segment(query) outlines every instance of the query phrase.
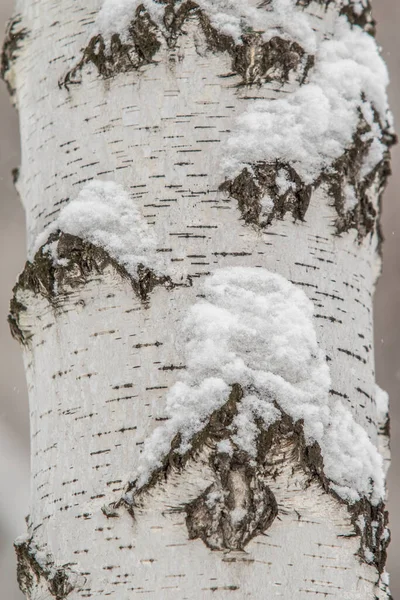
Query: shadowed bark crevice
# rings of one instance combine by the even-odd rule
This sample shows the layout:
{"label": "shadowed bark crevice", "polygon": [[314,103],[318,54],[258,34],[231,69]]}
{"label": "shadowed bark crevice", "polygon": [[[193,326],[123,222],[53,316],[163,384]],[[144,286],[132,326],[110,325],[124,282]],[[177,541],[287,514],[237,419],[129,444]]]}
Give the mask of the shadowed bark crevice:
{"label": "shadowed bark crevice", "polygon": [[6,83],[10,96],[13,97],[16,91],[12,79],[9,74],[21,48],[22,41],[28,36],[28,31],[25,27],[21,27],[22,19],[21,15],[17,15],[10,19],[6,27],[5,37],[2,48],[0,73],[1,77]]}
{"label": "shadowed bark crevice", "polygon": [[32,598],[36,598],[35,591],[39,584],[45,583],[47,587],[49,595],[57,600],[64,600],[74,590],[75,586],[72,581],[77,576],[71,572],[68,566],[56,566],[53,558],[48,554],[41,551],[36,546],[31,538],[22,541],[18,541],[14,544],[17,557],[17,578],[20,589],[25,594],[28,599]]}
{"label": "shadowed bark crevice", "polygon": [[[36,254],[33,262],[27,262],[13,289],[13,296],[10,303],[10,312],[8,319],[12,335],[15,339],[24,344],[28,342],[29,336],[24,333],[20,324],[20,315],[28,309],[18,298],[20,291],[29,291],[36,295],[44,296],[53,308],[59,307],[70,293],[71,289],[75,289],[85,285],[89,278],[94,275],[101,275],[107,267],[112,266],[122,279],[128,279],[134,292],[144,305],[148,307],[149,297],[155,287],[161,285],[169,289],[182,285],[190,286],[192,282],[188,279],[181,284],[172,281],[170,277],[157,275],[150,269],[142,265],[138,265],[136,277],[132,277],[125,268],[114,259],[103,249],[70,234],[59,232],[51,235],[46,244]],[[56,262],[47,246],[57,242],[57,260]]]}
{"label": "shadowed bark crevice", "polygon": [[[222,182],[219,189],[238,202],[238,207],[245,223],[262,228],[268,227],[276,220],[282,220],[288,212],[292,214],[294,221],[304,221],[310,202],[312,192],[322,185],[326,186],[328,194],[332,198],[337,214],[334,224],[337,235],[346,232],[353,228],[357,230],[359,242],[363,240],[367,235],[376,232],[379,240],[379,252],[382,241],[380,225],[380,211],[381,199],[391,172],[389,148],[397,141],[396,137],[386,129],[382,127],[381,143],[386,146],[383,159],[364,177],[362,170],[373,140],[367,139],[372,127],[360,116],[359,125],[353,139],[353,143],[331,167],[322,172],[313,184],[305,184],[295,169],[288,163],[279,160],[269,163],[261,162],[245,167],[236,178]],[[356,202],[354,207],[346,208],[346,190],[350,187],[354,192]],[[372,197],[378,197],[378,204],[374,206]],[[285,181],[284,188],[278,181]]]}
{"label": "shadowed bark crevice", "polygon": [[[60,86],[82,83],[81,73],[84,67],[90,64],[95,66],[100,77],[107,79],[128,71],[135,71],[155,61],[155,57],[164,41],[169,49],[173,51],[182,35],[186,35],[185,26],[189,19],[196,18],[200,29],[204,35],[208,51],[215,53],[228,53],[231,58],[232,72],[225,76],[240,75],[243,85],[263,84],[272,80],[284,85],[289,79],[291,73],[296,73],[300,82],[304,82],[314,61],[313,57],[306,54],[299,44],[276,36],[267,42],[262,40],[262,33],[249,30],[243,32],[241,44],[236,44],[232,37],[218,32],[212,25],[207,15],[191,0],[179,4],[174,0],[163,1],[165,9],[162,29],[153,22],[143,5],[138,7],[127,33],[127,40],[122,43],[120,32],[113,33],[108,46],[100,33],[91,39],[80,60],[59,82]],[[170,59],[175,60],[173,52]]]}
{"label": "shadowed bark crevice", "polygon": [[[343,500],[331,487],[331,482],[324,473],[324,463],[320,448],[316,442],[310,445],[305,440],[302,420],[295,422],[280,409],[281,418],[266,429],[262,421],[256,420],[258,431],[256,456],[251,456],[236,445],[232,436],[235,432],[234,419],[244,392],[240,385],[236,384],[232,386],[228,401],[211,415],[205,427],[192,438],[190,450],[180,453],[181,435],[177,434],[172,441],[170,451],[164,458],[161,466],[154,471],[145,485],[138,488],[134,480],[127,486],[125,495],[115,507],[125,506],[134,518],[135,507],[146,504],[146,494],[157,486],[164,487],[170,475],[183,472],[190,461],[196,462],[205,448],[210,449],[208,462],[215,481],[197,498],[184,505],[189,539],[200,538],[212,550],[243,550],[249,541],[269,528],[279,514],[277,501],[270,486],[290,463],[293,475],[297,470],[306,475],[306,486],[316,483],[339,503],[347,507],[354,529],[354,535],[360,537],[359,559],[374,565],[379,573],[383,573],[386,557],[386,551],[390,538],[387,527],[387,514],[383,502],[375,507],[366,497],[352,504]],[[220,442],[229,442],[231,450],[220,450],[228,446]]]}

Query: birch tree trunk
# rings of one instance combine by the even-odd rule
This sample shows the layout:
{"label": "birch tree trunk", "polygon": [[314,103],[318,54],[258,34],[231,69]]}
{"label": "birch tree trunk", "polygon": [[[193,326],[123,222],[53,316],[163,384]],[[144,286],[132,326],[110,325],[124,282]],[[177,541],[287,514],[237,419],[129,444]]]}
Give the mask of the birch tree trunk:
{"label": "birch tree trunk", "polygon": [[384,475],[388,461],[388,420],[385,394],[375,386],[371,296],[380,266],[380,201],[389,170],[388,149],[394,139],[385,97],[386,73],[373,40],[374,26],[367,0],[174,1],[18,0],[3,49],[2,72],[21,117],[22,165],[14,177],[26,211],[29,259],[14,290],[9,319],[11,330],[23,350],[29,392],[31,424],[31,500],[27,534],[16,541],[19,586],[29,599],[132,598],[141,595],[161,599],[262,598],[307,599],[323,597],[357,600],[390,598],[385,562],[389,536],[384,501]]}

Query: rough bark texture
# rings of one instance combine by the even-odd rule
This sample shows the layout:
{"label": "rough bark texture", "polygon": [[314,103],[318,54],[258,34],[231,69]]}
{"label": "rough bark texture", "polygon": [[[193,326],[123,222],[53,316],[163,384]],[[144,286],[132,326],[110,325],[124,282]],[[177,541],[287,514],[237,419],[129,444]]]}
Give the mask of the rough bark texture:
{"label": "rough bark texture", "polygon": [[[225,182],[216,164],[236,119],[255,98],[278,98],[305,84],[314,62],[298,44],[276,36],[265,43],[258,32],[248,32],[239,45],[213,28],[206,14],[194,2],[165,3],[165,28],[161,31],[141,6],[133,16],[127,42],[117,31],[108,47],[100,34],[88,35],[101,1],[41,0],[37,3],[19,0],[20,16],[10,24],[1,68],[20,110],[23,157],[17,184],[26,210],[29,247],[89,180],[114,179],[128,190],[157,238],[157,251],[167,257],[177,273],[176,279],[158,276],[142,265],[134,278],[103,249],[66,233],[55,233],[48,241],[57,245],[59,264],[45,247],[27,264],[15,288],[9,318],[12,333],[23,346],[30,400],[32,461],[32,496],[27,538],[16,543],[19,582],[27,598],[132,598],[141,593],[153,598],[195,599],[280,597],[299,600],[324,596],[357,600],[390,598],[384,568],[389,533],[383,503],[373,507],[365,498],[354,504],[345,503],[329,488],[319,447],[306,445],[301,424],[286,416],[268,429],[259,428],[257,465],[236,448],[231,456],[218,451],[217,443],[225,438],[242,396],[240,386],[233,386],[228,403],[213,415],[186,455],[178,454],[179,439],[175,439],[163,465],[143,489],[129,482],[145,439],[165,418],[165,394],[185,369],[180,330],[182,319],[201,294],[203,279],[217,268],[229,266],[265,267],[300,285],[315,305],[315,326],[332,373],[332,395],[339,397],[387,457],[388,424],[379,420],[375,400],[372,317],[372,291],[379,268],[379,202],[389,169],[387,156],[366,179],[360,177],[360,165],[370,146],[361,139],[367,125],[361,120],[352,145],[337,162],[312,185],[304,185],[291,164],[257,164]],[[332,14],[339,10],[351,21],[372,32],[369,6],[360,14],[351,3],[298,0],[321,35],[329,35]],[[347,181],[357,190],[357,205],[350,213],[344,210],[343,187]],[[294,186],[280,197],[276,185],[277,168],[284,169]],[[275,205],[267,220],[261,217],[260,199],[267,190]]]}

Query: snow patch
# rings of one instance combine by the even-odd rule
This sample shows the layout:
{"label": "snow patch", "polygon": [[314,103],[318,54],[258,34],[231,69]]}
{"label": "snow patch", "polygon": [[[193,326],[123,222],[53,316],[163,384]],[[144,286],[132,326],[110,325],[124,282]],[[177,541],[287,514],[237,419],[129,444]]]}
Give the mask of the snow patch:
{"label": "snow patch", "polygon": [[186,371],[181,380],[174,384],[167,394],[165,414],[168,418],[145,442],[134,478],[137,490],[144,485],[170,451],[172,441],[179,432],[182,439],[178,452],[183,454],[190,449],[193,436],[205,427],[211,414],[226,404],[233,384],[239,384],[245,393],[238,405],[238,413],[231,427],[230,442],[249,454],[249,460],[255,458],[259,421],[267,428],[285,413],[295,421],[303,419],[306,444],[318,443],[322,452],[325,476],[331,481],[331,488],[346,501],[353,502],[366,495],[376,505],[384,495],[384,479],[381,456],[362,427],[355,422],[349,409],[329,394],[331,380],[324,352],[319,348],[313,321],[313,304],[303,292],[283,277],[261,268],[232,267],[217,271],[204,282],[204,298],[191,307],[182,327]]}
{"label": "snow patch", "polygon": [[385,147],[380,140],[382,133],[371,106],[378,112],[382,124],[386,124],[389,118],[386,90],[388,83],[388,74],[373,38],[357,27],[351,27],[345,17],[337,17],[332,37],[321,42],[315,56],[315,67],[311,70],[308,82],[286,97],[273,100],[258,100],[252,103],[246,112],[238,118],[236,130],[228,141],[224,161],[224,172],[231,178],[239,174],[244,167],[259,162],[281,162],[290,164],[306,184],[314,183],[323,171],[327,171],[352,143],[360,118],[360,109],[371,130],[366,136],[365,141],[370,141],[370,152],[361,172],[364,178],[383,158]]}
{"label": "snow patch", "polygon": [[[258,100],[250,104],[246,112],[240,116],[225,149],[225,156],[222,161],[222,174],[229,179],[235,177],[247,166],[260,162],[281,162],[290,164],[306,184],[314,183],[323,171],[328,172],[332,165],[351,145],[360,120],[360,109],[371,130],[363,139],[370,142],[370,148],[361,170],[361,178],[365,178],[383,159],[386,147],[382,140],[381,126],[391,125],[386,92],[388,75],[374,39],[359,27],[351,25],[345,16],[339,16],[339,9],[350,5],[356,14],[361,14],[367,6],[366,0],[336,0],[330,19],[332,23],[331,29],[322,37],[315,30],[315,17],[291,0],[271,0],[258,6],[249,0],[197,0],[196,4],[205,12],[216,30],[233,38],[235,44],[241,44],[243,33],[258,32],[266,42],[275,36],[298,43],[309,54],[314,56],[315,64],[310,72],[308,82],[286,97],[272,100]],[[138,5],[142,4],[162,31],[165,27],[163,18],[165,6],[153,0],[105,0],[93,27],[108,41],[116,31],[125,37]],[[373,108],[377,111],[381,124],[377,123]],[[176,1],[176,7],[184,3]],[[266,206],[263,214],[269,214]]]}
{"label": "snow patch", "polygon": [[[166,266],[162,263],[162,259],[156,254],[156,239],[154,234],[140,212],[133,200],[123,187],[111,181],[92,181],[83,188],[75,199],[62,209],[57,219],[38,236],[30,257],[31,261],[37,250],[45,244],[51,234],[59,230],[65,233],[71,234],[102,248],[124,268],[136,280],[138,266],[142,265],[152,270],[158,275],[166,275]],[[58,257],[56,247],[57,243],[44,246],[43,250],[50,252],[56,265],[64,264]]]}

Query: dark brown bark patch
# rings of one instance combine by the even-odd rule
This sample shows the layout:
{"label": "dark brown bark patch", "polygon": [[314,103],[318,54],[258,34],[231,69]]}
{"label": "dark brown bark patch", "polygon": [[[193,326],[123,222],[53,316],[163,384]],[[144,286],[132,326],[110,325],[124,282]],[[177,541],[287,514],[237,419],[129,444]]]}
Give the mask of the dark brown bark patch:
{"label": "dark brown bark patch", "polygon": [[18,55],[23,41],[28,35],[28,30],[21,25],[22,21],[21,15],[17,15],[11,19],[10,19],[6,27],[5,37],[1,55],[1,62],[0,73],[1,77],[5,82],[11,96],[15,94],[15,89],[7,75]]}
{"label": "dark brown bark patch", "polygon": [[[123,498],[117,505],[126,507],[134,518],[135,503],[145,501],[146,492],[167,480],[171,473],[182,472],[190,460],[196,461],[204,447],[211,449],[208,460],[215,481],[198,497],[185,506],[187,528],[190,539],[200,538],[211,550],[243,550],[250,540],[266,531],[273,523],[279,512],[277,502],[269,484],[276,478],[289,462],[294,469],[306,474],[307,486],[316,483],[348,510],[354,529],[354,535],[360,537],[359,559],[374,565],[379,573],[383,572],[386,559],[386,549],[389,542],[387,526],[387,515],[383,502],[374,507],[366,497],[353,504],[345,501],[331,489],[331,483],[324,473],[324,461],[318,443],[308,445],[305,440],[302,420],[294,422],[292,418],[281,411],[281,418],[268,428],[258,421],[257,455],[254,459],[236,445],[232,440],[233,424],[239,405],[244,393],[240,385],[235,384],[225,405],[213,413],[202,431],[193,437],[190,450],[183,454],[179,452],[182,437],[177,433],[171,444],[171,448],[160,467],[153,472],[148,482],[142,488],[137,488],[135,482],[130,483]],[[229,439],[232,451],[220,451],[219,443]]]}
{"label": "dark brown bark patch", "polygon": [[[289,164],[277,161],[273,163],[258,163],[249,168],[245,168],[234,180],[227,180],[220,186],[220,190],[227,193],[231,197],[237,200],[239,209],[245,222],[263,228],[270,226],[275,219],[283,219],[287,212],[292,213],[294,220],[304,220],[310,201],[313,186],[304,184],[296,172]],[[277,177],[280,172],[284,172],[290,183],[290,188],[281,194],[277,182]],[[263,212],[262,199],[267,196],[272,200],[273,205],[269,213]]]}
{"label": "dark brown bark patch", "polygon": [[128,32],[128,41],[124,43],[118,33],[113,34],[108,48],[101,34],[94,36],[84,50],[82,57],[75,67],[69,71],[59,82],[59,86],[64,86],[68,89],[70,85],[81,83],[81,73],[83,68],[90,64],[94,65],[102,78],[107,79],[115,76],[119,73],[125,73],[133,70],[137,70],[141,67],[152,62],[154,57],[161,45],[158,39],[158,29],[152,21],[143,6],[139,6]]}
{"label": "dark brown bark patch", "polygon": [[[67,87],[72,84],[81,83],[81,73],[83,68],[90,63],[96,67],[100,76],[106,79],[121,73],[135,70],[154,61],[163,39],[171,51],[175,48],[180,37],[185,34],[185,25],[190,18],[196,18],[199,26],[205,37],[208,50],[214,53],[228,53],[231,58],[232,72],[226,76],[240,75],[243,85],[261,84],[270,81],[276,81],[282,84],[288,81],[291,72],[296,72],[300,80],[305,80],[313,62],[313,57],[307,55],[299,44],[276,37],[267,42],[263,41],[261,32],[249,31],[243,33],[241,44],[236,44],[231,37],[220,33],[214,28],[206,14],[191,0],[179,4],[174,0],[165,0],[164,7],[163,29],[161,29],[153,22],[143,6],[138,6],[128,31],[128,41],[123,43],[118,32],[113,34],[108,49],[102,36],[98,35],[91,39],[80,60],[60,81],[60,85]],[[170,60],[174,60],[173,52]]]}
{"label": "dark brown bark patch", "polygon": [[365,30],[368,33],[374,37],[376,33],[376,22],[372,15],[372,10],[371,5],[369,0],[368,0],[367,5],[363,8],[361,12],[355,9],[354,3],[351,3],[347,6],[342,7],[340,11],[340,15],[345,15],[351,24],[358,26]]}
{"label": "dark brown bark patch", "polygon": [[[359,242],[363,240],[367,235],[376,232],[381,248],[382,236],[380,226],[380,211],[381,199],[391,172],[389,148],[397,141],[395,136],[381,125],[382,134],[381,141],[386,147],[383,158],[368,175],[362,176],[362,168],[373,141],[366,136],[371,132],[371,126],[360,116],[359,125],[354,135],[352,144],[330,168],[323,171],[311,185],[306,185],[293,167],[288,163],[277,160],[271,163],[261,162],[245,167],[238,176],[233,179],[224,181],[219,189],[237,201],[244,222],[262,228],[268,227],[276,220],[282,220],[288,212],[292,214],[294,221],[304,221],[309,205],[312,192],[322,185],[326,186],[328,194],[332,199],[337,215],[334,225],[337,235],[346,232],[353,228],[357,230]],[[356,206],[350,209],[346,209],[345,196],[347,186],[351,186],[357,199]],[[277,184],[278,176],[284,174],[288,183],[287,189],[282,193]],[[271,205],[267,212],[262,208],[264,199],[268,197]],[[378,194],[378,210],[374,205],[373,200]],[[378,123],[378,115],[374,114]]]}
{"label": "dark brown bark patch", "polygon": [[[55,264],[51,253],[42,248],[36,253],[33,263],[28,261],[13,290],[13,297],[10,303],[10,313],[8,319],[12,335],[15,339],[24,344],[28,342],[30,336],[20,328],[20,315],[28,309],[18,299],[18,292],[28,290],[47,299],[50,304],[56,309],[62,302],[64,297],[68,292],[67,288],[77,288],[85,285],[89,277],[95,274],[101,275],[110,264],[122,278],[129,280],[135,293],[146,307],[148,304],[150,295],[156,286],[162,285],[169,289],[177,286],[168,276],[160,277],[143,265],[138,266],[136,277],[132,277],[123,266],[114,259],[103,249],[72,235],[59,232],[49,237],[48,243],[57,242],[57,252],[60,263]],[[191,285],[189,280],[181,285]]]}
{"label": "dark brown bark patch", "polygon": [[360,538],[360,545],[359,554],[361,559],[374,564],[380,574],[384,572],[387,556],[387,549],[390,542],[390,533],[388,527],[388,514],[383,503],[376,506],[371,505],[366,499],[362,499],[349,508],[352,516],[353,525],[356,533]]}
{"label": "dark brown bark patch", "polygon": [[67,567],[56,567],[51,555],[40,553],[40,560],[38,556],[39,550],[30,538],[22,542],[17,542],[14,544],[17,556],[17,578],[21,591],[29,598],[35,598],[35,589],[41,580],[45,581],[50,595],[57,600],[64,600],[73,591],[74,586],[71,582],[70,577],[71,573]]}
{"label": "dark brown bark patch", "polygon": [[190,539],[200,538],[210,548],[214,550],[243,550],[250,540],[257,535],[262,534],[271,526],[278,513],[278,506],[274,495],[268,486],[263,475],[262,470],[250,464],[247,457],[242,453],[238,453],[231,457],[225,453],[214,456],[214,468],[218,480],[211,486],[198,498],[186,506],[186,523]]}
{"label": "dark brown bark patch", "polygon": [[[371,129],[364,119],[360,118],[359,125],[353,139],[353,143],[334,164],[330,174],[322,174],[318,183],[325,183],[332,198],[338,215],[335,225],[338,234],[348,231],[352,228],[357,229],[359,241],[363,239],[369,234],[376,231],[379,242],[379,252],[383,240],[380,227],[381,201],[389,177],[391,173],[389,148],[397,142],[397,138],[383,127],[381,141],[387,148],[383,158],[369,174],[362,178],[361,174],[362,166],[371,146],[372,140],[365,141],[365,135],[369,133]],[[352,186],[356,192],[357,204],[350,212],[345,210],[344,190],[347,184]],[[375,208],[371,198],[377,194],[379,207]],[[379,123],[378,115],[375,115],[377,122]]]}

